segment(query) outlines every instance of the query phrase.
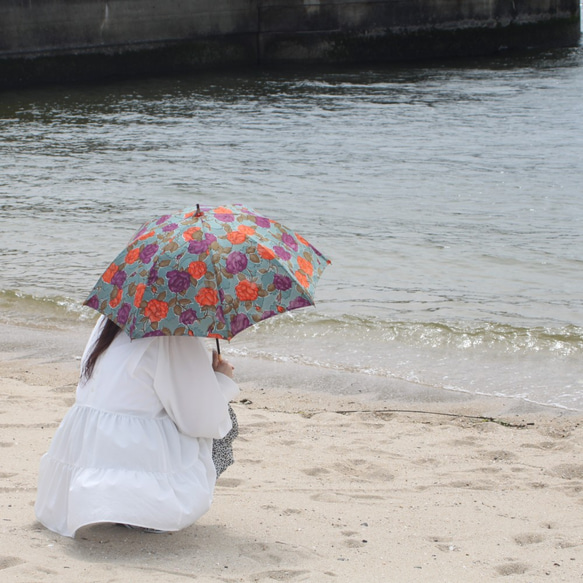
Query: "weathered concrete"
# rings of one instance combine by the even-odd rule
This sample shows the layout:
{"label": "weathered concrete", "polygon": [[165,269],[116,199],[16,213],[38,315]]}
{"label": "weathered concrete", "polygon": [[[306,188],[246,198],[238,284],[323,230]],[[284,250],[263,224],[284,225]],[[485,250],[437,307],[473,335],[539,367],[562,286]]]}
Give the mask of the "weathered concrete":
{"label": "weathered concrete", "polygon": [[579,0],[315,0],[45,0],[0,0],[0,86],[6,87],[53,81],[89,80],[115,75],[160,74],[222,66],[256,65],[266,63],[391,61],[395,60],[488,54],[504,49],[539,48],[577,45],[580,32]]}

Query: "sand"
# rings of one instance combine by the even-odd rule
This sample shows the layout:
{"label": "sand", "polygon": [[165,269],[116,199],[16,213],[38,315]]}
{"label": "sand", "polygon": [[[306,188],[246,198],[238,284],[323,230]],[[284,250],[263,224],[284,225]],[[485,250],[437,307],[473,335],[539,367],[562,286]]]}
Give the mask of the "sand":
{"label": "sand", "polygon": [[401,392],[397,400],[380,402],[351,395],[336,397],[324,391],[270,388],[258,372],[263,363],[242,364],[241,395],[233,405],[240,422],[240,436],[235,448],[237,463],[219,479],[212,509],[196,524],[178,533],[146,534],[107,524],[80,529],[75,539],[61,537],[40,526],[33,513],[39,459],[74,398],[81,346],[76,339],[57,352],[53,344],[35,350],[11,337],[10,350],[0,344],[0,582],[58,582],[234,582],[307,581],[320,583],[525,581],[568,582],[583,581],[583,415],[552,410],[521,408],[502,400],[449,399],[406,402]]}

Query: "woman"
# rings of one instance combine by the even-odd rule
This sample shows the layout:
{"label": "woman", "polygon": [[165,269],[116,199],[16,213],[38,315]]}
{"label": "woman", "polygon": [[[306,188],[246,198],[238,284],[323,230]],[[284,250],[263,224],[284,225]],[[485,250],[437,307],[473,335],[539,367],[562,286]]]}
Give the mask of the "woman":
{"label": "woman", "polygon": [[[214,353],[212,363],[201,339],[185,336],[159,336],[132,340],[111,321],[101,316],[83,354],[81,378],[77,388],[75,404],[64,418],[40,464],[39,483],[35,512],[39,521],[52,531],[72,538],[80,527],[95,523],[110,522],[159,531],[176,531],[192,524],[210,508],[217,474],[213,459],[213,440],[229,439],[235,430],[228,403],[240,392],[233,379],[233,367]],[[232,462],[219,441],[215,441],[215,456],[221,456],[219,472]]]}

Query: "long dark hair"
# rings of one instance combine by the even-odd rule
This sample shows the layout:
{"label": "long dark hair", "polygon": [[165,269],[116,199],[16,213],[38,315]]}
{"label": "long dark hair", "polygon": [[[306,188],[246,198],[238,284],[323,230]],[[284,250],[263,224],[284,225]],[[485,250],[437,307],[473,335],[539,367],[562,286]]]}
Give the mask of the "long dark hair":
{"label": "long dark hair", "polygon": [[97,339],[94,344],[90,353],[83,366],[82,373],[82,377],[87,381],[91,377],[96,363],[98,359],[106,350],[111,344],[117,335],[122,330],[119,326],[109,319],[106,319],[105,323]]}

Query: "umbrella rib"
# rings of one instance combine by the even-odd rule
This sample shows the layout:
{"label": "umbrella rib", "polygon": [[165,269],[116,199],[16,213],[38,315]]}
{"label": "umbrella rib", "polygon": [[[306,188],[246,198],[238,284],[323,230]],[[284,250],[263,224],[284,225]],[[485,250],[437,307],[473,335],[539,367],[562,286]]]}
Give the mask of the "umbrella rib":
{"label": "umbrella rib", "polygon": [[[225,305],[223,299],[221,298],[220,287],[217,280],[217,264],[212,259],[212,253],[214,253],[212,245],[208,247],[208,252],[210,256],[210,264],[212,265],[214,276],[214,280],[216,288],[218,300],[219,301],[224,320],[225,325],[227,332],[227,340],[230,335],[230,327],[227,322],[227,318],[224,317],[225,312],[224,307]],[[205,234],[205,227],[204,214],[200,215],[201,227],[201,231],[204,238]],[[216,324],[213,324],[213,331],[218,334],[216,330]],[[212,235],[212,229],[208,228],[208,233]],[[217,345],[218,348],[218,342]]]}

